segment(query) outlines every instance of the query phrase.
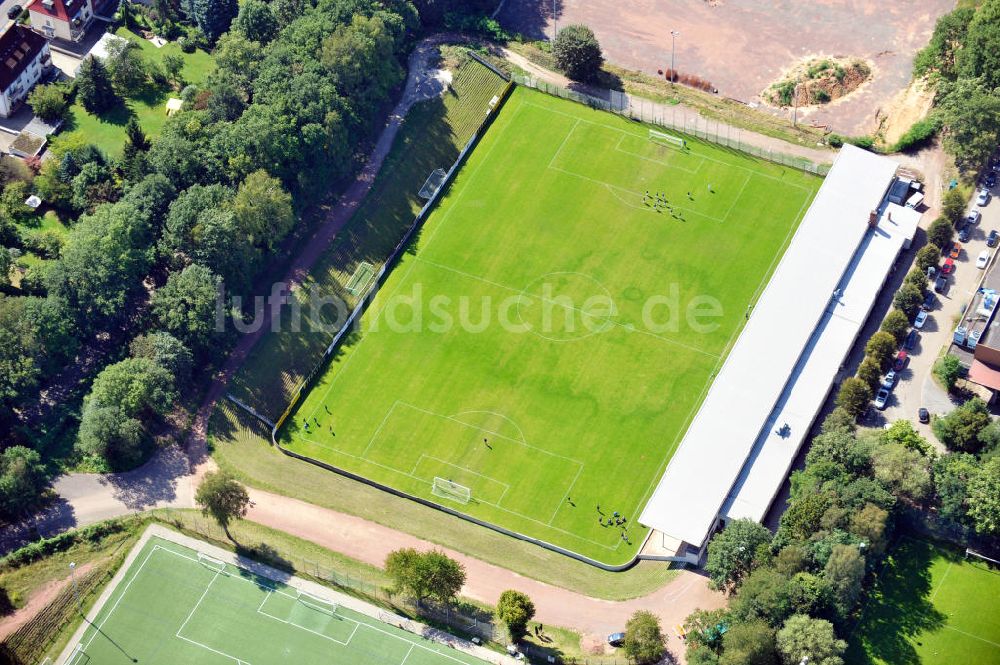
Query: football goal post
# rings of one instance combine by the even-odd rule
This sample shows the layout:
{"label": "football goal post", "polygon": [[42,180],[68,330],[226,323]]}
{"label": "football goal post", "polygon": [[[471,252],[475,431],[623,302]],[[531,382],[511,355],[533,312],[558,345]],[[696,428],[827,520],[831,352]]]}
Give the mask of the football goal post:
{"label": "football goal post", "polygon": [[364,294],[371,283],[375,275],[375,266],[368,262],[363,262],[359,264],[345,287],[349,294],[356,298]]}
{"label": "football goal post", "polygon": [[468,504],[471,499],[471,489],[465,486],[443,478],[435,477],[433,481],[432,492],[435,496],[451,500],[463,504]]}
{"label": "football goal post", "polygon": [[208,555],[198,552],[198,561],[207,568],[215,572],[220,573],[224,572],[225,568],[225,563]]}
{"label": "football goal post", "polygon": [[684,139],[674,135],[650,129],[649,132],[649,140],[656,143],[682,149],[686,147],[686,142]]}
{"label": "football goal post", "polygon": [[311,610],[330,616],[337,616],[338,604],[333,601],[325,600],[307,592],[299,590],[297,596],[297,601]]}
{"label": "football goal post", "polygon": [[444,182],[447,176],[447,172],[443,169],[439,168],[433,171],[428,177],[418,194],[422,198],[426,200],[433,198]]}
{"label": "football goal post", "polygon": [[994,559],[975,551],[970,548],[967,548],[965,553],[967,558],[969,558],[983,562],[989,566],[996,567],[1000,566],[1000,560]]}

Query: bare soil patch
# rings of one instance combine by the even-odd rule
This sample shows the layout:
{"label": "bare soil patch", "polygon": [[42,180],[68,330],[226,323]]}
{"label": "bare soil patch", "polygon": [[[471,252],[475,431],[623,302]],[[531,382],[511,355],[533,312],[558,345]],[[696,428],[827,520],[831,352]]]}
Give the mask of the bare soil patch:
{"label": "bare soil patch", "polygon": [[827,57],[811,57],[801,61],[791,68],[777,81],[761,92],[760,96],[769,105],[779,107],[797,106],[802,107],[823,105],[845,97],[861,87],[872,76],[872,67],[862,59]]}

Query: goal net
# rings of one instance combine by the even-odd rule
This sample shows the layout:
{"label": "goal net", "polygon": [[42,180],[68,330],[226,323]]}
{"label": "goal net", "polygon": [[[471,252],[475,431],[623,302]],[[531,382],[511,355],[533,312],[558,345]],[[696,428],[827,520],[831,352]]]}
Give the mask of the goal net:
{"label": "goal net", "polygon": [[297,601],[311,610],[330,616],[337,616],[338,605],[336,602],[325,600],[307,592],[300,590],[297,595]]}
{"label": "goal net", "polygon": [[444,169],[438,168],[431,173],[420,190],[418,195],[422,198],[426,200],[433,198],[444,182],[448,174]]}
{"label": "goal net", "polygon": [[436,496],[458,502],[464,504],[468,504],[471,499],[471,492],[470,488],[446,479],[435,477],[433,481],[432,489],[432,493]]}
{"label": "goal net", "polygon": [[682,148],[686,147],[686,141],[680,137],[655,130],[649,130],[649,140],[662,145],[666,145],[678,148]]}
{"label": "goal net", "polygon": [[375,269],[374,265],[368,262],[361,262],[352,275],[345,288],[352,296],[357,297],[365,293],[375,274]]}
{"label": "goal net", "polygon": [[995,559],[975,551],[970,548],[966,548],[966,558],[970,559],[974,562],[979,562],[986,565],[988,567],[1000,567],[1000,560]]}
{"label": "goal net", "polygon": [[77,644],[70,657],[66,662],[69,665],[84,665],[90,661],[90,657],[85,653],[81,644]]}
{"label": "goal net", "polygon": [[198,553],[198,562],[211,570],[221,573],[225,571],[225,562],[202,553]]}

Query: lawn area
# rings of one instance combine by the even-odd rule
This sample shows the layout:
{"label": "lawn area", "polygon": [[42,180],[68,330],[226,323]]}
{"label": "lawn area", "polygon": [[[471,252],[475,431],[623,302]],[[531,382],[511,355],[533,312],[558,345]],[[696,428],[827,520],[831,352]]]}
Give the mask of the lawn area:
{"label": "lawn area", "polygon": [[302,593],[287,577],[262,573],[200,557],[198,551],[154,536],[142,547],[77,644],[71,663],[157,663],[215,664],[226,660],[241,663],[325,663],[351,665],[358,663],[411,663],[415,665],[477,665],[483,662],[459,650],[380,621],[343,599],[339,603],[330,595],[319,596]]}
{"label": "lawn area", "polygon": [[[634,522],[745,321],[744,313],[761,291],[821,180],[706,143],[692,142],[683,150],[649,141],[648,129],[625,119],[527,89],[516,90],[425,226],[410,253],[397,265],[351,337],[287,423],[280,438],[290,450],[611,565],[631,561],[647,531]],[[710,302],[717,307],[710,325],[694,323],[684,313]],[[629,520],[625,529],[599,522],[614,511]],[[670,207],[655,208],[644,193],[662,192]]]}
{"label": "lawn area", "polygon": [[1000,660],[1000,570],[973,559],[966,559],[963,551],[921,540],[903,538],[892,550],[872,592],[860,622],[851,638],[846,661],[854,665],[951,665],[957,663],[996,665]]}
{"label": "lawn area", "polygon": [[[87,112],[79,102],[74,103],[70,108],[63,136],[83,136],[86,141],[97,145],[109,155],[117,155],[125,141],[125,127],[130,117],[135,116],[148,136],[152,137],[160,133],[167,119],[165,105],[168,98],[177,94],[167,89],[148,88],[139,95],[126,99],[123,105],[101,116],[95,116]],[[142,54],[147,61],[162,66],[163,57],[168,54],[175,54],[184,57],[183,77],[186,83],[193,84],[203,83],[214,66],[211,54],[199,50],[189,54],[183,53],[176,43],[172,42],[158,48],[137,34],[120,26],[114,34],[139,44]]]}

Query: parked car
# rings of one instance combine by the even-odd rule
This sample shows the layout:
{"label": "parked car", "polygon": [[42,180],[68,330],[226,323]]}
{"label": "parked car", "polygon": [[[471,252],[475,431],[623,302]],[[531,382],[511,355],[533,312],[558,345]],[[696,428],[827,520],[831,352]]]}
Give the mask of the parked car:
{"label": "parked car", "polygon": [[978,256],[976,262],[976,267],[979,269],[985,269],[990,259],[992,254],[990,250],[986,249],[981,252]]}
{"label": "parked car", "polygon": [[608,644],[614,647],[620,647],[624,643],[625,637],[625,632],[617,632],[609,635],[607,639]]}
{"label": "parked car", "polygon": [[984,207],[988,204],[990,197],[990,192],[986,189],[980,189],[977,193],[976,201],[976,205],[980,207]]}
{"label": "parked car", "polygon": [[899,350],[894,360],[893,369],[898,372],[904,369],[908,362],[908,355],[905,350]]}
{"label": "parked car", "polygon": [[16,4],[8,10],[7,15],[9,20],[17,20],[23,11],[22,5]]}
{"label": "parked car", "polygon": [[919,334],[917,330],[911,330],[908,335],[904,341],[904,348],[907,350],[912,350],[916,345],[919,338]]}
{"label": "parked car", "polygon": [[918,409],[918,418],[919,422],[924,424],[929,423],[930,419],[929,411],[926,408],[922,407]]}
{"label": "parked car", "polygon": [[948,281],[946,275],[939,275],[936,279],[934,285],[934,290],[939,293],[944,293],[947,288]]}
{"label": "parked car", "polygon": [[881,382],[881,387],[887,390],[892,390],[894,387],[898,376],[894,370],[890,370],[883,378]]}
{"label": "parked car", "polygon": [[925,296],[923,303],[921,305],[922,310],[931,311],[934,307],[935,301],[935,297],[933,292],[928,292]]}
{"label": "parked car", "polygon": [[945,261],[941,268],[941,275],[949,275],[954,271],[955,267],[954,259],[949,257]]}
{"label": "parked car", "polygon": [[997,176],[995,172],[992,171],[986,174],[985,181],[985,188],[992,188],[996,186],[997,180]]}
{"label": "parked car", "polygon": [[987,247],[996,247],[1000,238],[1000,233],[996,230],[991,230],[987,238]]}
{"label": "parked car", "polygon": [[923,328],[929,315],[928,312],[923,309],[921,309],[917,314],[914,321],[914,328],[919,330]]}
{"label": "parked car", "polygon": [[884,388],[880,388],[877,392],[874,401],[875,407],[880,410],[884,410],[886,408],[887,404],[890,394],[890,392]]}
{"label": "parked car", "polygon": [[949,257],[952,259],[958,259],[961,253],[962,248],[962,244],[955,242],[949,252]]}
{"label": "parked car", "polygon": [[967,224],[973,225],[978,224],[981,220],[982,216],[980,210],[973,210],[967,214],[966,220]]}
{"label": "parked car", "polygon": [[961,242],[967,242],[970,240],[972,231],[971,226],[966,225],[961,228],[958,233],[958,237]]}

